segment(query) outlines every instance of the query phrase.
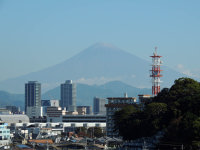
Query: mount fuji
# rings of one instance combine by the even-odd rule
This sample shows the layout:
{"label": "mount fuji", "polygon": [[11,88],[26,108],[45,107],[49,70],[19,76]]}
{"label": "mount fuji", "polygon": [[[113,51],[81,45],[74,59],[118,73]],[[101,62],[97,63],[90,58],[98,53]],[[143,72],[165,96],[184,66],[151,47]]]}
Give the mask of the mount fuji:
{"label": "mount fuji", "polygon": [[[149,76],[150,62],[147,61],[127,52],[108,44],[96,44],[82,51],[78,54],[72,57],[61,63],[39,71],[31,73],[15,78],[13,78],[0,82],[0,90],[8,91],[15,93],[24,93],[24,84],[29,81],[36,80],[42,83],[42,92],[45,92],[58,86],[66,80],[73,80],[73,82],[91,85],[97,84],[98,85],[104,84],[108,82],[115,81],[120,81],[135,87],[140,88],[151,88],[151,80]],[[162,87],[168,87],[172,85],[175,79],[186,76],[166,66],[162,66],[164,78],[163,76],[162,80]]]}

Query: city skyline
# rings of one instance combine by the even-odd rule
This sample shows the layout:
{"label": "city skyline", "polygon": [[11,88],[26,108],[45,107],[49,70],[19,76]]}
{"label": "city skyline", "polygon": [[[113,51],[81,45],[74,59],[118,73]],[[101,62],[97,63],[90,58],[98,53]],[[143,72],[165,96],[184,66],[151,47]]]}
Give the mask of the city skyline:
{"label": "city skyline", "polygon": [[199,64],[199,50],[200,46],[198,42],[199,36],[199,19],[200,12],[198,8],[199,1],[188,2],[188,1],[172,1],[163,2],[155,0],[149,1],[104,1],[94,2],[87,0],[83,2],[79,1],[27,1],[21,0],[17,1],[0,1],[0,15],[1,21],[0,28],[0,49],[1,53],[0,60],[0,67],[1,73],[0,82],[9,78],[14,78],[31,72],[35,72],[59,63],[75,55],[84,49],[98,42],[109,43],[139,57],[150,61],[149,57],[152,53],[155,46],[158,46],[158,53],[164,56],[163,60],[165,65],[184,73],[193,77],[199,77],[200,68],[195,64]]}

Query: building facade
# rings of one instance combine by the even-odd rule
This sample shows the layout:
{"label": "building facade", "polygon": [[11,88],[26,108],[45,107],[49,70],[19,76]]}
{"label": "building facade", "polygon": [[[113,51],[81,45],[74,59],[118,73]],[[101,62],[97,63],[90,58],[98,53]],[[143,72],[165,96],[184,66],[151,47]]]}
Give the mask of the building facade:
{"label": "building facade", "polygon": [[39,82],[35,81],[29,81],[29,82],[25,84],[25,111],[27,114],[27,108],[30,107],[37,107],[37,108],[41,107],[41,84]]}
{"label": "building facade", "polygon": [[77,106],[77,111],[80,112],[78,110],[84,109],[85,110],[85,114],[92,115],[93,114],[92,110],[92,106]]}
{"label": "building facade", "polygon": [[62,89],[60,89],[61,93],[61,97],[60,104],[62,108],[66,107],[67,111],[74,112],[72,111],[76,111],[76,84],[72,83],[72,80],[67,80],[65,83],[61,84],[60,88]]}
{"label": "building facade", "polygon": [[0,122],[0,147],[3,146],[11,144],[10,143],[10,129],[7,128],[8,124],[6,123]]}
{"label": "building facade", "polygon": [[50,106],[52,107],[47,107],[47,122],[61,122],[62,120],[62,116],[66,114],[66,110],[64,110],[60,107]]}
{"label": "building facade", "polygon": [[115,111],[117,111],[128,105],[132,105],[136,104],[136,98],[132,97],[111,97],[106,99],[108,99],[108,104],[104,105],[106,106],[106,121],[107,125],[106,128],[107,136],[110,137],[118,137],[118,132],[116,131],[114,131],[114,117],[113,119]]}
{"label": "building facade", "polygon": [[47,111],[47,107],[51,107],[52,106],[57,107],[61,106],[59,104],[59,100],[41,100],[41,104],[43,113],[43,116],[46,116]]}
{"label": "building facade", "polygon": [[93,110],[94,114],[101,114],[105,115],[106,113],[106,109],[105,105],[106,103],[106,99],[102,98],[100,98],[94,97],[93,102]]}
{"label": "building facade", "polygon": [[6,109],[10,111],[11,111],[12,114],[19,114],[20,112],[20,108],[16,106],[6,106]]}

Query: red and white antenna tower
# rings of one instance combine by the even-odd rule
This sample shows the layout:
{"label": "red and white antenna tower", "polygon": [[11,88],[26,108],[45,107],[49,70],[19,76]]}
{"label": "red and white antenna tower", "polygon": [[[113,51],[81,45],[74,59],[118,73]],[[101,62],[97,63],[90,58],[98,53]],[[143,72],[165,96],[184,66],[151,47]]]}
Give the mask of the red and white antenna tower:
{"label": "red and white antenna tower", "polygon": [[152,78],[152,95],[155,96],[160,92],[160,81],[161,83],[160,77],[162,77],[162,75],[160,74],[162,70],[160,70],[160,66],[162,65],[162,61],[159,59],[163,56],[159,56],[157,53],[157,47],[155,47],[155,53],[154,51],[153,56],[149,56],[152,57],[152,68],[150,77]]}

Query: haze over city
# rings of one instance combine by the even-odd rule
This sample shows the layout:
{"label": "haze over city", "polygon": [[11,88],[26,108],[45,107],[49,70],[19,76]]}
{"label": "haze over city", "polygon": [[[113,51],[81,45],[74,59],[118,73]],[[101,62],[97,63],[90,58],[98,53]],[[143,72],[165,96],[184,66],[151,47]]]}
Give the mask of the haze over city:
{"label": "haze over city", "polygon": [[80,1],[58,1],[46,0],[42,1],[10,0],[11,1],[0,0],[0,53],[0,68],[1,72],[0,81],[38,71],[62,62],[70,58],[85,49],[96,43],[107,43],[112,45],[146,60],[151,61],[149,57],[153,52],[156,45],[158,48],[158,52],[163,56],[164,65],[179,71],[192,77],[199,78],[200,69],[198,65],[200,60],[200,45],[198,40],[200,35],[199,31],[200,19],[199,1],[195,0],[194,1],[178,0],[162,1],[156,0],[146,1],[132,0],[122,1],[111,0],[95,1],[88,0]]}

